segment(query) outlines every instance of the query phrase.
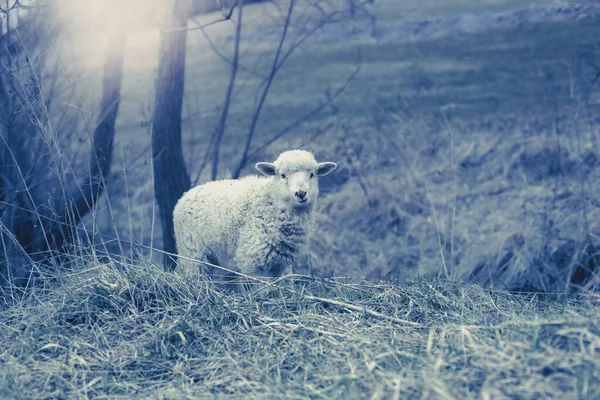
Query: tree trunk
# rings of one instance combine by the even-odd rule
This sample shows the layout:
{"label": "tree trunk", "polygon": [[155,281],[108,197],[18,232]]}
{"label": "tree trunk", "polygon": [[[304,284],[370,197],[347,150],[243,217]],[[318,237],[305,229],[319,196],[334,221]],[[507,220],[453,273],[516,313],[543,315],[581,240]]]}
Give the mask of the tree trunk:
{"label": "tree trunk", "polygon": [[[152,146],[155,196],[158,204],[163,237],[163,247],[165,252],[176,253],[176,247],[173,222],[173,210],[178,200],[190,186],[190,179],[184,161],[181,144],[181,118],[184,88],[186,44],[186,30],[189,7],[189,0],[175,0],[169,12],[160,38],[159,57],[152,128]],[[175,267],[175,258],[166,255],[164,259],[165,268],[172,271]]]}
{"label": "tree trunk", "polygon": [[50,239],[55,249],[60,249],[64,242],[71,239],[75,234],[74,230],[81,218],[91,210],[104,190],[105,186],[105,181],[109,173],[112,160],[113,145],[115,132],[115,125],[119,107],[122,82],[126,39],[125,27],[113,30],[107,48],[107,53],[102,85],[102,95],[98,120],[93,136],[93,140],[90,158],[90,170],[83,183],[81,183],[79,192],[73,195],[73,200],[68,203],[63,214],[59,220],[59,224],[55,224],[49,231]]}
{"label": "tree trunk", "polygon": [[[118,111],[124,59],[126,32],[122,29],[112,33],[108,45],[98,123],[93,135],[90,165],[76,191],[63,190],[71,185],[64,180],[73,175],[62,170],[61,157],[56,154],[56,138],[51,130],[47,129],[48,110],[41,96],[42,84],[43,59],[36,55],[46,52],[48,43],[44,41],[22,43],[16,40],[14,45],[4,46],[0,56],[0,166],[0,224],[3,228],[0,234],[0,281],[20,286],[27,285],[35,262],[52,264],[54,257],[61,255],[63,245],[76,237],[76,228],[82,217],[92,209],[104,188],[104,181],[110,170],[116,118]],[[23,38],[47,38],[39,20],[44,20],[42,15],[37,19],[18,24]],[[33,90],[28,89],[22,82],[33,82]],[[0,39],[4,43],[8,42],[9,31]],[[20,63],[29,68],[13,68]],[[62,127],[66,131],[71,128],[67,125]]]}

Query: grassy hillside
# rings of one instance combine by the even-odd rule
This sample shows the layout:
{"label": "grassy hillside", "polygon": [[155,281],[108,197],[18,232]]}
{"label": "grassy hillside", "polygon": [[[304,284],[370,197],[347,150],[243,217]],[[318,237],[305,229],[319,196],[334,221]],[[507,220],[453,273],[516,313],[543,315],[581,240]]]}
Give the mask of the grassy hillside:
{"label": "grassy hillside", "polygon": [[[295,50],[276,76],[259,119],[248,163],[242,174],[251,174],[254,161],[273,160],[280,151],[299,147],[314,151],[319,158],[338,161],[340,170],[322,180],[323,194],[318,235],[314,238],[310,259],[297,269],[314,275],[379,278],[416,277],[430,274],[477,280],[489,285],[527,290],[570,291],[575,283],[595,287],[600,214],[598,178],[598,57],[597,38],[600,34],[597,6],[538,2],[528,5],[509,1],[488,1],[471,8],[466,2],[450,2],[439,8],[433,2],[405,3],[378,0],[370,12],[377,17],[375,25],[363,14],[321,27]],[[104,203],[88,223],[89,230],[100,227],[96,242],[107,241],[109,250],[121,254],[150,253],[145,246],[161,248],[153,198],[148,126],[150,115],[158,32],[150,30],[130,34],[112,180]],[[272,62],[281,32],[281,11],[265,4],[248,6],[243,36],[240,74],[221,147],[219,178],[230,177],[239,160],[266,71]],[[230,70],[228,63],[214,52],[200,29],[189,31],[183,140],[186,159],[194,184],[209,180],[210,166],[200,171],[222,107]],[[232,54],[234,24],[226,22],[208,26],[205,33],[222,55]],[[300,8],[292,21],[287,46],[303,37],[307,29],[319,22],[314,11]],[[311,114],[355,72],[359,71],[335,100],[317,113]],[[94,47],[79,55],[90,63],[99,52]],[[265,147],[273,138],[290,126],[294,127],[280,139]],[[211,13],[196,22],[207,23],[220,17]]]}
{"label": "grassy hillside", "polygon": [[157,398],[250,398],[439,399],[503,398],[534,399],[592,399],[600,396],[600,340],[598,299],[594,296],[576,299],[535,294],[513,294],[440,280],[416,280],[397,285],[387,282],[365,282],[357,284],[295,276],[293,284],[281,285],[276,289],[260,286],[240,296],[222,295],[197,276],[173,276],[152,265],[114,264],[89,264],[86,269],[57,278],[45,288],[21,299],[0,314],[0,328],[3,346],[0,351],[0,397],[5,398]]}
{"label": "grassy hillside", "polygon": [[[0,399],[146,398],[540,399],[600,399],[600,305],[597,293],[600,246],[600,117],[600,47],[600,10],[594,2],[494,0],[412,1],[378,0],[366,11],[321,26],[295,50],[277,74],[258,123],[245,174],[250,174],[254,161],[273,160],[280,151],[299,147],[314,151],[319,160],[337,161],[340,169],[322,180],[317,229],[308,254],[286,279],[257,283],[238,294],[221,293],[201,276],[166,273],[158,265],[161,243],[152,188],[149,123],[158,44],[158,29],[139,30],[129,36],[111,179],[100,205],[87,217],[71,258],[51,271],[43,268],[27,290],[8,288],[0,309]],[[221,17],[212,13],[189,23],[183,141],[187,164],[194,184],[208,180],[210,167],[200,171],[222,107],[231,67],[211,46],[227,57],[233,49],[234,23],[222,22],[201,30],[197,26]],[[69,114],[82,124],[69,130],[67,118],[56,121],[62,162],[77,171],[85,162],[98,99],[105,38],[101,30],[59,42],[47,55],[57,65],[59,101],[54,101],[50,119]],[[240,72],[222,145],[218,177],[230,177],[238,162],[261,88],[282,31],[281,9],[269,3],[246,7]],[[288,48],[319,24],[320,10],[300,6],[289,27]],[[322,104],[348,82],[338,97]],[[327,2],[338,8],[348,1]]]}

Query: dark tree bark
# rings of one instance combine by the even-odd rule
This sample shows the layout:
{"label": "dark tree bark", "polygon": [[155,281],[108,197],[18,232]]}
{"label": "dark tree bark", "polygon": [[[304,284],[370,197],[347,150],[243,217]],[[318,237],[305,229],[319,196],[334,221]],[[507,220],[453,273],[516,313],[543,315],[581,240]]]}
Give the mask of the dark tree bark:
{"label": "dark tree bark", "polygon": [[236,6],[238,11],[236,25],[236,30],[234,51],[228,88],[227,88],[225,101],[215,136],[212,168],[211,175],[211,180],[216,180],[218,175],[219,157],[221,140],[224,135],[234,87],[236,82],[238,69],[242,26],[243,10],[243,0],[236,0],[237,2]]}
{"label": "dark tree bark", "polygon": [[[70,191],[67,179],[73,175],[63,169],[61,157],[56,154],[56,135],[47,126],[48,113],[47,102],[53,99],[42,99],[42,76],[45,58],[38,55],[47,52],[47,37],[38,31],[44,26],[37,20],[19,22],[19,29],[23,38],[35,37],[36,41],[17,41],[9,46],[4,46],[1,56],[0,81],[0,165],[0,199],[0,224],[5,228],[0,233],[0,276],[3,282],[22,286],[28,283],[35,262],[52,264],[55,257],[63,254],[63,244],[75,240],[77,225],[83,216],[93,208],[104,189],[104,182],[110,169],[123,70],[126,34],[124,29],[113,31],[109,40],[103,79],[103,89],[98,122],[93,134],[90,165],[78,186],[77,190]],[[21,63],[29,68],[13,68],[14,63]],[[1,40],[8,43],[9,32]],[[23,82],[31,82],[30,87],[25,86]],[[23,34],[31,30],[33,35]]]}
{"label": "dark tree bark", "polygon": [[100,111],[96,127],[94,131],[92,147],[90,157],[90,169],[88,175],[80,185],[80,192],[73,194],[73,201],[68,203],[58,222],[48,231],[49,241],[55,249],[60,249],[65,241],[72,239],[75,233],[74,229],[81,220],[94,206],[105,189],[105,181],[109,173],[112,160],[113,145],[115,132],[115,125],[119,107],[122,82],[126,39],[126,30],[122,28],[112,31],[108,44],[106,61],[104,66],[102,86],[103,90],[100,105]]}
{"label": "dark tree bark", "polygon": [[[165,252],[176,253],[176,247],[173,222],[173,210],[178,200],[190,186],[190,179],[184,161],[181,144],[181,118],[184,88],[186,44],[186,32],[187,20],[189,13],[189,0],[175,0],[170,10],[160,38],[159,57],[152,128],[152,146],[155,196],[158,204],[163,237],[163,247]],[[172,271],[175,267],[175,258],[167,255],[164,259],[165,268]]]}

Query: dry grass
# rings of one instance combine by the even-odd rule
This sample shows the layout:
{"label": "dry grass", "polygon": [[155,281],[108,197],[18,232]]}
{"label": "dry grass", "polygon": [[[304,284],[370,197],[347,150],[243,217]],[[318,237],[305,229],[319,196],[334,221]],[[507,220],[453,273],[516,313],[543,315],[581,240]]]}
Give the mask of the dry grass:
{"label": "dry grass", "polygon": [[[135,254],[159,246],[151,186],[151,160],[143,150],[145,126],[135,128],[139,103],[132,101],[124,107],[112,176],[104,201],[85,222],[77,252],[85,255],[91,241],[97,251],[114,256],[61,266],[25,294],[5,295],[0,320],[0,397],[5,398],[400,398],[589,399],[600,398],[600,312],[595,290],[600,232],[599,175],[597,100],[582,101],[572,87],[598,92],[586,79],[595,71],[581,71],[573,81],[566,73],[581,54],[571,43],[575,31],[583,49],[596,38],[596,16],[584,19],[580,26],[539,24],[531,32],[518,29],[396,45],[374,44],[364,47],[364,73],[332,109],[260,154],[266,161],[282,150],[300,146],[316,152],[319,158],[339,157],[340,170],[322,181],[324,195],[308,264],[310,273],[339,277],[326,279],[293,276],[279,287],[258,287],[238,295],[222,294],[201,277],[170,274]],[[344,78],[356,61],[353,49],[316,45],[283,73],[255,145],[265,142],[329,85],[333,75]],[[226,81],[213,71],[221,64],[206,61],[200,50],[188,78],[207,104],[194,105],[191,91],[185,126],[191,173],[195,176],[214,116],[212,97]],[[242,93],[223,146],[221,174],[227,175],[235,165],[236,149],[244,136],[249,89]],[[457,57],[467,47],[477,68],[462,71]],[[524,37],[547,44],[538,55],[521,46]],[[546,294],[511,293],[498,288],[546,290]],[[489,49],[490,38],[514,46],[508,49]],[[428,65],[455,65],[450,72],[428,70]],[[486,288],[457,282],[474,278],[490,285]],[[522,108],[532,113],[516,116],[506,111]],[[130,93],[146,93],[131,88],[134,72],[129,72]],[[387,281],[358,281],[363,277],[391,279]],[[526,94],[504,88],[508,81]],[[494,112],[496,102],[512,105]],[[572,283],[587,285],[574,294]],[[325,132],[314,140],[309,139],[322,127]],[[322,64],[336,67],[319,74]],[[140,79],[142,90],[152,86]],[[194,116],[196,106],[205,116]],[[460,104],[454,112],[449,102]]]}
{"label": "dry grass", "polygon": [[[600,394],[600,330],[597,297],[571,298],[489,291],[476,286],[433,280],[410,281],[400,286],[391,283],[367,282],[356,284],[294,276],[293,283],[279,289],[264,289],[233,296],[221,293],[199,277],[171,275],[150,264],[128,265],[112,262],[108,264],[92,263],[50,283],[48,287],[21,298],[0,314],[3,347],[0,353],[0,395],[4,398],[206,398],[218,397],[285,398],[548,398],[598,398]],[[376,317],[367,312],[351,310],[350,305],[381,313]],[[315,301],[315,297],[332,300],[343,305]],[[416,327],[395,319],[418,323]]]}

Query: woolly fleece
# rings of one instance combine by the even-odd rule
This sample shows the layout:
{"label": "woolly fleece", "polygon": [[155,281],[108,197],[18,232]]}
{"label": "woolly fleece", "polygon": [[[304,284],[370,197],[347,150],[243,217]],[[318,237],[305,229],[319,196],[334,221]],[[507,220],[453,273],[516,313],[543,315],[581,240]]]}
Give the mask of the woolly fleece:
{"label": "woolly fleece", "polygon": [[[281,276],[300,254],[306,250],[307,239],[314,227],[314,208],[318,195],[318,175],[326,175],[337,167],[334,163],[318,163],[310,152],[294,150],[282,153],[274,163],[257,163],[257,169],[270,177],[249,176],[238,180],[220,180],[197,186],[186,192],[178,202],[174,210],[174,221],[176,241],[179,255],[188,258],[205,261],[252,276]],[[215,282],[228,281],[233,277],[218,269],[180,258],[179,263],[184,270],[194,271],[200,266],[202,271],[210,275]],[[301,203],[296,196],[299,190],[306,192],[306,201]]]}

